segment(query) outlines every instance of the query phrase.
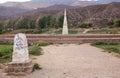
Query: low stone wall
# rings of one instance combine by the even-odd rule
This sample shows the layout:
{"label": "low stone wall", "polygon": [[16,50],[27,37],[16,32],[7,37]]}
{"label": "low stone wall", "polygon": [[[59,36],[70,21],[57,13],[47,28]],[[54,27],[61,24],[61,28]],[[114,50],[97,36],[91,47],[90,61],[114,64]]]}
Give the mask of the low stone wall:
{"label": "low stone wall", "polygon": [[[105,35],[97,34],[89,34],[75,35],[46,35],[32,34],[27,34],[27,40],[28,38],[29,42],[34,41],[41,41],[39,40],[43,41],[47,41],[53,43],[86,43],[99,42],[103,42],[101,41],[108,42],[120,42],[120,35],[118,34],[103,34]],[[9,34],[11,35],[0,35],[0,42],[13,42],[14,34]]]}
{"label": "low stone wall", "polygon": [[33,70],[33,65],[31,61],[27,63],[9,63],[7,67],[6,65],[5,72],[9,75],[25,75],[31,73]]}

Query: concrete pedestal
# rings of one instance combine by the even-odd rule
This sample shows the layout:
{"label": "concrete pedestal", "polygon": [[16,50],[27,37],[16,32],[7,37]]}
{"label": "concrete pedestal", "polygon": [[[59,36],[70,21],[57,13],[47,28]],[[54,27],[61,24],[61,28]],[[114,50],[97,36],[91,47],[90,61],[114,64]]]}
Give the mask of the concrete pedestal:
{"label": "concrete pedestal", "polygon": [[7,73],[9,74],[7,75],[25,75],[32,72],[33,70],[33,64],[31,62],[23,63],[12,63],[12,62],[7,65],[9,66],[6,66],[5,71]]}

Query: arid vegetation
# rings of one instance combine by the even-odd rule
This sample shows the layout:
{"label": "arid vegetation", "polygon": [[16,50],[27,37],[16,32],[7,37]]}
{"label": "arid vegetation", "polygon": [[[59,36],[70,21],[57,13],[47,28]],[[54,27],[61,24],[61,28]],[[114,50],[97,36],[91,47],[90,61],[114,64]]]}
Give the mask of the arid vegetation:
{"label": "arid vegetation", "polygon": [[[0,45],[0,63],[3,63],[11,61],[12,57],[13,49],[13,43],[7,43],[9,42],[4,43],[6,42],[1,42]],[[50,43],[42,41],[37,42],[31,43],[30,42],[29,49],[29,54],[37,56],[44,54],[42,52],[42,48],[41,50],[40,46],[45,46],[50,45]]]}
{"label": "arid vegetation", "polygon": [[96,46],[96,47],[104,49],[105,51],[110,53],[113,52],[120,54],[120,43],[116,42],[96,42],[91,44],[92,46]]}

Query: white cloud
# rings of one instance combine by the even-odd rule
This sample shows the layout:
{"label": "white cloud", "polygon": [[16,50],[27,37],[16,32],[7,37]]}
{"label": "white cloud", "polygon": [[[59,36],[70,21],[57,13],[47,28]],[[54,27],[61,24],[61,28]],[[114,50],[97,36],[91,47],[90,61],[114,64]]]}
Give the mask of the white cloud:
{"label": "white cloud", "polygon": [[81,1],[99,1],[97,0],[78,0]]}
{"label": "white cloud", "polygon": [[0,3],[11,2],[20,2],[31,1],[29,0],[0,0]]}

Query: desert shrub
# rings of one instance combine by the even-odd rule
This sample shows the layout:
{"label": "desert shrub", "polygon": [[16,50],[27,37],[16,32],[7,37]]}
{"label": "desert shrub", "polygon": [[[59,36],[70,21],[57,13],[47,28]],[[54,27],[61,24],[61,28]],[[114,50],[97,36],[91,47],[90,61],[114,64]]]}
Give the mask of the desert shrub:
{"label": "desert shrub", "polygon": [[62,34],[62,30],[61,29],[54,32],[56,34]]}
{"label": "desert shrub", "polygon": [[111,45],[119,45],[119,43],[117,42],[111,42],[107,44]]}
{"label": "desert shrub", "polygon": [[39,41],[38,44],[38,46],[47,46],[51,44],[51,43],[44,41]]}
{"label": "desert shrub", "polygon": [[77,34],[79,32],[76,30],[69,30],[69,34]]}
{"label": "desert shrub", "polygon": [[38,63],[35,63],[33,67],[33,71],[42,69]]}
{"label": "desert shrub", "polygon": [[112,52],[119,53],[120,55],[120,50],[119,46],[120,48],[120,43],[118,42],[94,42],[96,43],[92,43],[92,45],[97,47],[100,48],[104,49],[105,51],[111,53]]}
{"label": "desert shrub", "polygon": [[[68,33],[71,34],[77,34],[79,32],[76,30],[69,30]],[[54,32],[56,34],[62,34],[62,30],[61,29]]]}
{"label": "desert shrub", "polygon": [[117,42],[95,42],[90,45],[119,45],[119,43]]}
{"label": "desert shrub", "polygon": [[120,50],[114,47],[109,47],[105,49],[108,51],[113,52],[120,53]]}
{"label": "desert shrub", "polygon": [[44,41],[39,41],[38,44],[38,46],[47,46],[51,44],[51,43]]}
{"label": "desert shrub", "polygon": [[13,47],[6,47],[8,48],[4,48],[0,49],[0,63],[5,63],[3,62],[11,61],[13,49]]}
{"label": "desert shrub", "polygon": [[13,43],[11,42],[0,42],[0,45],[13,45]]}
{"label": "desert shrub", "polygon": [[96,42],[92,43],[92,45],[107,45],[109,43],[105,42]]}
{"label": "desert shrub", "polygon": [[118,19],[114,21],[114,26],[120,27],[120,19]]}
{"label": "desert shrub", "polygon": [[93,24],[87,23],[82,23],[80,26],[80,28],[90,28],[92,25]]}
{"label": "desert shrub", "polygon": [[33,67],[33,70],[37,70],[41,69],[40,65],[36,63],[35,63]]}
{"label": "desert shrub", "polygon": [[11,47],[7,48],[0,49],[0,57],[9,55],[13,52],[13,48]]}
{"label": "desert shrub", "polygon": [[28,30],[24,32],[27,34],[32,33],[35,31],[31,30]]}
{"label": "desert shrub", "polygon": [[29,45],[41,46],[47,46],[51,44],[52,43],[50,43],[46,41],[35,41],[37,42],[33,42]]}
{"label": "desert shrub", "polygon": [[42,29],[40,29],[33,32],[35,34],[39,34],[43,33]]}
{"label": "desert shrub", "polygon": [[38,46],[33,46],[29,48],[29,54],[36,55],[37,56],[42,54],[41,50],[42,52],[42,49]]}

